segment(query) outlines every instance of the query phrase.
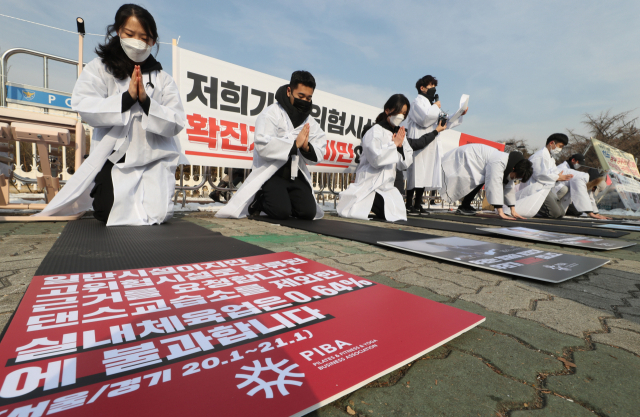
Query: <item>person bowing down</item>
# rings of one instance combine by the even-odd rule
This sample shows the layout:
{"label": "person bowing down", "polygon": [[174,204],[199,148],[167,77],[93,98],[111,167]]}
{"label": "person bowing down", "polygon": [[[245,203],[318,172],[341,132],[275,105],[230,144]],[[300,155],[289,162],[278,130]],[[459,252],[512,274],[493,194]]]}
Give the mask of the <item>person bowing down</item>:
{"label": "person bowing down", "polygon": [[[476,215],[471,203],[480,190],[485,186],[486,196],[489,204],[493,205],[501,218],[514,220],[514,218],[525,219],[514,210],[516,201],[514,184],[516,179],[527,182],[533,173],[532,163],[519,152],[515,151],[508,154],[486,145],[480,144],[468,144],[457,148],[445,154],[442,160],[443,180],[442,195],[452,203],[461,199],[461,204],[455,214],[470,215]],[[503,204],[511,208],[511,216],[506,215],[503,210]]]}
{"label": "person bowing down", "polygon": [[316,202],[313,193],[311,177],[306,165],[314,165],[323,161],[326,147],[325,133],[311,116],[312,98],[316,85],[314,77],[308,71],[295,71],[291,76],[290,83],[279,88],[275,95],[276,102],[265,109],[258,117],[255,124],[253,160],[251,173],[226,206],[219,210],[215,217],[226,218],[241,218],[250,215],[258,215],[262,212],[275,219],[283,220],[291,216],[309,220],[323,218],[324,212]]}
{"label": "person bowing down", "polygon": [[394,185],[397,167],[401,171],[407,169],[413,161],[413,151],[405,136],[405,128],[399,126],[409,112],[410,104],[407,98],[401,94],[395,94],[389,98],[384,107],[384,111],[379,114],[374,125],[364,133],[362,140],[363,151],[356,172],[356,180],[349,188],[341,193],[337,208],[339,216],[366,220],[371,210],[378,217],[390,221],[407,220],[403,197]]}
{"label": "person bowing down", "polygon": [[88,64],[77,80],[71,97],[71,108],[79,113],[84,122],[94,127],[91,143],[90,155],[39,216],[61,216],[77,214],[93,206],[95,218],[109,226],[161,224],[173,216],[172,198],[175,186],[175,172],[179,155],[175,137],[184,127],[186,120],[177,85],[150,53],[158,38],[155,21],[147,10],[137,5],[125,4],[118,9],[114,23],[108,27],[106,41],[95,49],[98,57]]}

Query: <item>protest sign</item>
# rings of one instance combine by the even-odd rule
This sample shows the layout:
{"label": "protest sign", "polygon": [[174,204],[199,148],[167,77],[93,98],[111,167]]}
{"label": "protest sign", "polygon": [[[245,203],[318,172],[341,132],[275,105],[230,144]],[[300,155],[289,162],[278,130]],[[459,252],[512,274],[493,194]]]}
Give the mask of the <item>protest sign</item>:
{"label": "protest sign", "polygon": [[357,277],[287,252],[231,260],[154,268],[34,277],[0,345],[0,416],[104,416],[125,415],[148,416],[301,416],[415,359],[484,321],[483,317]]}
{"label": "protest sign", "polygon": [[469,266],[542,281],[557,283],[576,277],[607,264],[609,260],[597,259],[580,256],[492,243],[456,237],[447,237],[408,241],[378,242],[379,244],[402,250]]}
{"label": "protest sign", "polygon": [[580,247],[586,249],[607,250],[611,250],[634,246],[635,243],[625,241],[609,239],[605,239],[597,237],[591,237],[560,233],[551,232],[522,227],[510,227],[508,228],[477,228],[480,230],[501,235],[554,244]]}

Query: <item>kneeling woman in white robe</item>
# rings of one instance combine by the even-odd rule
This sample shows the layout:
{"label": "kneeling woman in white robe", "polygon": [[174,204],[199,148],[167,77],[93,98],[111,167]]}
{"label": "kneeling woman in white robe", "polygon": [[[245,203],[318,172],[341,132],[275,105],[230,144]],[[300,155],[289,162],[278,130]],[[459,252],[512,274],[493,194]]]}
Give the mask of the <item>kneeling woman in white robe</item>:
{"label": "kneeling woman in white robe", "polygon": [[401,170],[406,170],[413,161],[413,152],[405,137],[405,129],[399,126],[409,112],[410,105],[408,99],[403,94],[396,94],[391,97],[384,106],[384,111],[377,117],[376,122],[364,135],[362,139],[363,152],[356,173],[355,183],[350,184],[349,188],[341,193],[337,209],[339,216],[366,220],[371,210],[378,217],[389,221],[406,220],[407,216],[402,195],[394,185],[396,173],[396,167]]}
{"label": "kneeling woman in white robe", "polygon": [[175,172],[179,155],[175,136],[183,129],[186,120],[177,85],[150,53],[158,37],[154,19],[145,8],[127,3],[117,11],[114,25],[109,25],[106,43],[98,46],[96,52],[99,57],[90,62],[79,77],[74,88],[71,101],[72,108],[79,113],[83,121],[94,127],[90,155],[56,196],[38,216],[63,216],[76,214],[94,207],[94,217],[110,226],[121,225],[149,225],[163,223],[173,216],[172,196],[175,188]]}
{"label": "kneeling woman in white robe", "polygon": [[[457,148],[445,154],[442,161],[443,177],[443,188],[442,195],[452,203],[461,199],[461,203],[456,213],[466,215],[474,215],[475,211],[471,205],[472,201],[480,190],[485,186],[486,196],[489,203],[495,207],[501,218],[514,220],[513,218],[525,219],[514,210],[516,201],[514,183],[518,179],[527,182],[533,173],[532,163],[519,152],[515,151],[508,154],[486,145],[480,144],[468,144]],[[502,205],[508,206],[511,210],[512,217],[505,214]]]}

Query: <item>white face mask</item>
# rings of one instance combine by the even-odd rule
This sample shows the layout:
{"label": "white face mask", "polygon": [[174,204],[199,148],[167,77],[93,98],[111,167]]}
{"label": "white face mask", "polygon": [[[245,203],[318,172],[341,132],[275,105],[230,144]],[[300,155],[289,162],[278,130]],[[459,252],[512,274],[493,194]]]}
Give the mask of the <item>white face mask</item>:
{"label": "white face mask", "polygon": [[575,163],[574,165],[574,169],[578,169],[582,166],[578,163]]}
{"label": "white face mask", "polygon": [[145,61],[149,56],[151,52],[151,46],[144,42],[143,41],[131,38],[124,38],[120,37],[120,42],[123,49],[125,53],[133,62],[137,63],[141,63]]}
{"label": "white face mask", "polygon": [[389,116],[389,122],[394,126],[399,126],[402,122],[404,119],[404,115],[402,114],[395,114],[397,115]]}
{"label": "white face mask", "polygon": [[556,146],[554,149],[550,150],[550,154],[554,156],[557,155],[559,155],[561,153],[562,149],[561,149]]}

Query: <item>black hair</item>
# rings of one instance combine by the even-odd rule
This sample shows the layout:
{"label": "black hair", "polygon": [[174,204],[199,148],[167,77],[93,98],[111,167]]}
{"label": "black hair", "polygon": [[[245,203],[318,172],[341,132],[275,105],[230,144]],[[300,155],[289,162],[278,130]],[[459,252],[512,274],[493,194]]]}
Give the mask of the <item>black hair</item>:
{"label": "black hair", "polygon": [[575,153],[577,154],[570,155],[572,156],[567,160],[570,161],[573,159],[574,159],[580,163],[584,163],[585,159],[583,155],[579,153]]}
{"label": "black hair", "polygon": [[556,144],[561,143],[565,146],[568,145],[568,136],[564,134],[560,133],[555,133],[553,134],[547,138],[546,145],[547,145],[552,141],[556,143]]}
{"label": "black hair", "polygon": [[154,19],[150,13],[144,8],[135,4],[125,4],[120,7],[116,13],[114,23],[108,26],[104,43],[97,46],[95,52],[100,57],[102,62],[106,67],[109,73],[118,79],[123,80],[130,76],[133,72],[135,64],[129,59],[122,48],[118,34],[119,30],[124,26],[130,17],[135,16],[140,23],[149,38],[155,42],[156,48],[156,55],[159,47],[157,27]]}
{"label": "black hair", "polygon": [[527,159],[524,159],[515,164],[513,171],[516,173],[516,178],[520,178],[523,183],[528,182],[531,177],[533,173],[533,167],[532,162]]}
{"label": "black hair", "polygon": [[289,85],[292,92],[297,88],[300,83],[315,90],[316,86],[316,82],[312,74],[307,71],[300,70],[292,73]]}
{"label": "black hair", "polygon": [[379,123],[386,119],[388,116],[400,113],[402,109],[406,104],[407,108],[407,116],[410,109],[410,103],[408,99],[402,94],[393,94],[387,101],[384,106],[384,110],[390,110],[390,113],[388,114],[384,111],[377,116],[375,123]]}
{"label": "black hair", "polygon": [[418,80],[416,83],[416,88],[419,94],[421,92],[420,88],[422,87],[426,87],[431,84],[432,84],[437,87],[438,83],[438,82],[436,78],[430,75],[426,75]]}

